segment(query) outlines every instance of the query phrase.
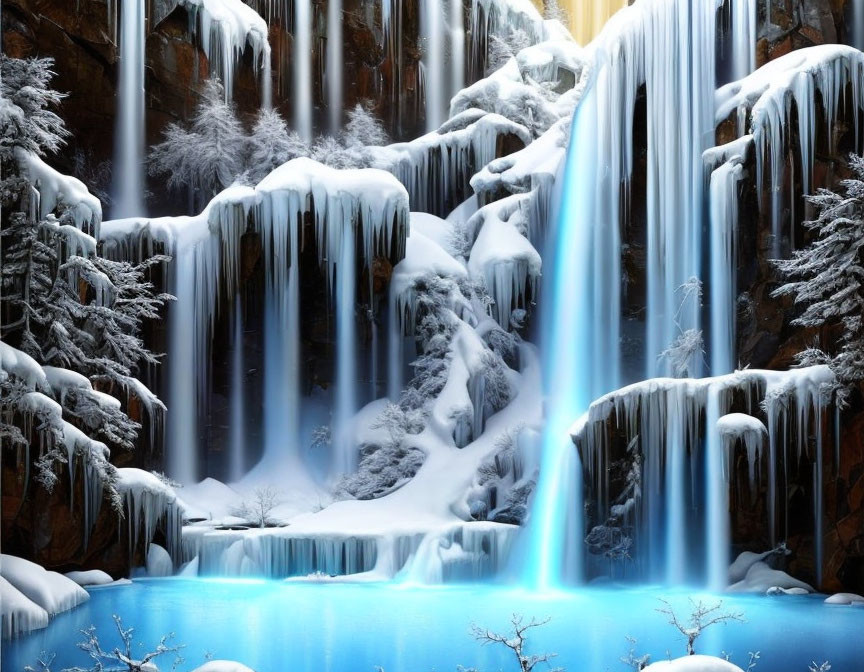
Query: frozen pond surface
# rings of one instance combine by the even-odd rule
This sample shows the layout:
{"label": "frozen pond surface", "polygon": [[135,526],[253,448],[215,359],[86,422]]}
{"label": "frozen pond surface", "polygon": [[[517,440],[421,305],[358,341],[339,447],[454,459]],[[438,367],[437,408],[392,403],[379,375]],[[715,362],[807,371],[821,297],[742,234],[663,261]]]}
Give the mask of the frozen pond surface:
{"label": "frozen pond surface", "polygon": [[[504,633],[512,613],[552,620],[529,638],[528,652],[558,652],[555,664],[573,672],[628,671],[619,658],[628,652],[627,635],[637,638],[637,653],[650,653],[652,662],[685,654],[685,643],[658,611],[660,597],[667,598],[681,616],[688,615],[688,593],[655,588],[585,589],[571,592],[540,595],[499,586],[473,585],[428,588],[393,584],[326,584],[247,580],[193,579],[150,579],[128,585],[92,589],[90,602],[55,619],[47,629],[2,645],[2,669],[12,672],[34,664],[41,650],[58,654],[51,670],[89,662],[76,647],[82,629],[95,624],[105,649],[118,643],[111,616],[118,613],[126,626],[135,626],[136,640],[154,648],[162,635],[174,631],[176,643],[185,644],[180,670],[191,670],[204,662],[205,654],[237,660],[261,672],[373,672],[378,665],[388,672],[455,671],[459,664],[486,672],[515,669],[511,653],[500,647],[479,645],[468,632],[472,623]],[[730,653],[731,660],[746,670],[749,650],[762,652],[755,672],[806,672],[810,661],[831,660],[833,672],[856,672],[864,668],[864,608],[823,605],[824,596],[723,596],[724,608],[742,612],[747,622],[713,626],[697,641],[696,652],[710,654]],[[162,671],[171,669],[171,657],[160,658]],[[692,594],[693,598],[715,603],[715,596]]]}

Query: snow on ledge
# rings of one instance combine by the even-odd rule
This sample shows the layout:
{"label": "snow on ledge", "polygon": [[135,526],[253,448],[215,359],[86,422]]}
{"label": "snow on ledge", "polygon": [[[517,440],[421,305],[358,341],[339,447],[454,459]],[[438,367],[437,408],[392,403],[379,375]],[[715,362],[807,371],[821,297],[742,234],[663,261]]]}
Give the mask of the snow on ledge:
{"label": "snow on ledge", "polygon": [[672,660],[659,661],[644,668],[643,672],[743,672],[741,668],[730,662],[720,658],[709,656],[696,654]]}

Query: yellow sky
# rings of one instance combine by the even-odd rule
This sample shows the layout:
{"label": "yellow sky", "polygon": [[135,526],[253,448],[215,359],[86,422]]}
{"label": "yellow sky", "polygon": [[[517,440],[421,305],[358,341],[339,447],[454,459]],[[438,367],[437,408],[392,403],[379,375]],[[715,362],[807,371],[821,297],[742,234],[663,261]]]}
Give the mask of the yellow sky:
{"label": "yellow sky", "polygon": [[[623,7],[627,6],[629,0],[559,0],[559,4],[566,9],[570,20],[570,29],[574,37],[580,44],[585,45],[595,37],[610,16]],[[543,0],[532,0],[541,12],[543,8]]]}

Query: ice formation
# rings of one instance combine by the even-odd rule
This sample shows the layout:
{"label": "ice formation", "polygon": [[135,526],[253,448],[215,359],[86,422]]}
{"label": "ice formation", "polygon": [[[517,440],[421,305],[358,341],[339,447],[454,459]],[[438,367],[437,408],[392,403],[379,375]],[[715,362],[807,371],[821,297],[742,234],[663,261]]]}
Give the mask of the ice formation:
{"label": "ice formation", "polygon": [[[176,562],[180,558],[182,533],[183,506],[171,487],[153,473],[134,468],[122,468],[118,471],[117,489],[123,499],[127,520],[129,553],[131,558],[141,542],[149,566],[151,543],[158,528],[162,531],[170,559]],[[163,564],[162,559],[154,556],[154,562]]]}
{"label": "ice formation", "polygon": [[[787,511],[785,489],[790,471],[804,452],[817,469],[821,469],[822,420],[829,402],[823,387],[834,378],[826,366],[785,372],[746,370],[721,377],[696,380],[653,379],[632,385],[598,399],[571,431],[582,458],[596,519],[600,522],[619,513],[632,528],[640,577],[679,582],[696,570],[714,587],[726,586],[729,548],[728,490],[724,477],[735,454],[723,455],[738,445],[737,439],[724,445],[723,438],[742,438],[748,475],[760,470],[768,475],[767,529],[775,535],[775,517]],[[612,501],[606,474],[611,460],[622,453],[613,446],[631,444],[640,459],[639,491],[630,504]],[[701,569],[686,565],[687,538],[693,540],[685,512],[695,508],[703,516],[708,563]],[[814,480],[813,503],[815,520],[821,518],[822,479]],[[696,487],[700,466],[705,465],[706,493]],[[818,521],[814,544],[817,563],[821,555],[821,536]],[[767,449],[760,449],[767,428]],[[810,451],[811,437],[815,437],[816,451]]]}
{"label": "ice formation", "polygon": [[[817,114],[821,107],[829,147],[833,148],[834,128],[847,106],[851,106],[856,135],[856,145],[860,146],[861,139],[858,131],[858,113],[864,106],[864,55],[856,49],[839,45],[824,45],[795,51],[770,62],[742,80],[728,84],[717,91],[715,122],[719,124],[735,114],[739,135],[752,134],[756,150],[757,192],[770,191],[770,218],[774,240],[773,253],[777,257],[795,243],[793,232],[781,232],[786,164],[785,156],[790,147],[792,122],[797,117],[798,149],[801,188],[804,194],[812,192],[818,123]],[[785,235],[789,245],[783,243]]]}
{"label": "ice formation", "polygon": [[6,579],[0,575],[0,614],[2,637],[7,639],[39,629],[47,627],[49,620],[47,612],[41,607],[29,599]]}
{"label": "ice formation", "polygon": [[233,89],[234,69],[248,43],[252,47],[255,67],[262,70],[262,88],[265,107],[269,106],[270,60],[269,30],[265,21],[250,7],[240,0],[180,0],[179,4],[189,11],[190,30],[193,34],[198,30],[203,49],[209,62],[211,71],[223,81],[226,99],[230,99]]}

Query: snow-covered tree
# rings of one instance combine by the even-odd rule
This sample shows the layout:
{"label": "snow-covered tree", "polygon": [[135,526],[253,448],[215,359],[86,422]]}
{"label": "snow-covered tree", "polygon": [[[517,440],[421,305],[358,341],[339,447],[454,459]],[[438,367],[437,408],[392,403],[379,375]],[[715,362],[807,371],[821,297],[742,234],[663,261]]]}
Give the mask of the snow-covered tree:
{"label": "snow-covered tree", "polygon": [[[554,653],[529,654],[525,651],[528,631],[546,624],[550,621],[550,617],[539,621],[534,618],[526,622],[521,615],[513,614],[511,618],[512,631],[507,634],[500,634],[472,624],[471,630],[473,637],[483,645],[490,644],[499,644],[504,646],[512,652],[516,660],[520,672],[531,672],[540,664],[547,664],[558,655]],[[554,668],[549,672],[563,672],[563,668]]]}
{"label": "snow-covered tree", "polygon": [[249,137],[248,178],[253,183],[257,183],[275,168],[292,159],[304,156],[309,156],[311,150],[295,131],[289,130],[285,121],[277,111],[270,109],[261,109],[258,114]]}
{"label": "snow-covered tree", "polygon": [[344,131],[344,142],[346,146],[362,148],[373,146],[383,146],[389,143],[389,138],[382,122],[375,115],[369,104],[357,103],[355,107],[348,111],[348,119]]}
{"label": "snow-covered tree", "polygon": [[243,501],[232,511],[232,515],[242,518],[262,528],[274,524],[269,514],[282,502],[280,490],[272,486],[258,486],[253,490],[251,498]]}
{"label": "snow-covered tree", "polygon": [[827,344],[807,349],[798,356],[801,365],[828,363],[835,375],[838,404],[847,405],[852,389],[864,381],[864,158],[852,155],[848,160],[854,176],[842,182],[842,194],[824,188],[807,199],[816,208],[817,218],[803,224],[817,236],[807,247],[793,252],[791,258],[774,261],[775,268],[787,282],[773,292],[772,296],[791,296],[802,311],[791,323],[804,327],[837,329],[840,337],[833,340],[834,348]]}
{"label": "snow-covered tree", "polygon": [[708,627],[721,623],[738,622],[744,622],[743,614],[738,612],[722,611],[722,601],[710,605],[689,598],[691,610],[688,620],[684,621],[679,618],[668,601],[661,599],[665,607],[656,609],[658,612],[667,616],[669,624],[677,629],[686,641],[687,655],[695,655],[695,643]]}
{"label": "snow-covered tree", "polygon": [[544,18],[547,20],[556,20],[567,26],[569,19],[567,12],[557,0],[545,0],[544,5]]}
{"label": "snow-covered tree", "polygon": [[201,99],[187,129],[175,123],[169,124],[163,134],[164,140],[153,147],[150,157],[150,170],[153,175],[168,175],[167,186],[171,189],[189,188],[200,208],[213,196],[224,188],[231,185],[244,170],[245,162],[246,136],[232,103],[225,100],[223,85],[217,78],[206,81]]}
{"label": "snow-covered tree", "polygon": [[359,147],[347,147],[338,139],[332,136],[326,135],[318,138],[311,149],[311,158],[334,169],[354,169],[363,167],[364,162]]}
{"label": "snow-covered tree", "polygon": [[505,33],[501,35],[489,34],[486,75],[490,74],[504,65],[521,50],[531,45],[531,37],[522,29],[508,26]]}

